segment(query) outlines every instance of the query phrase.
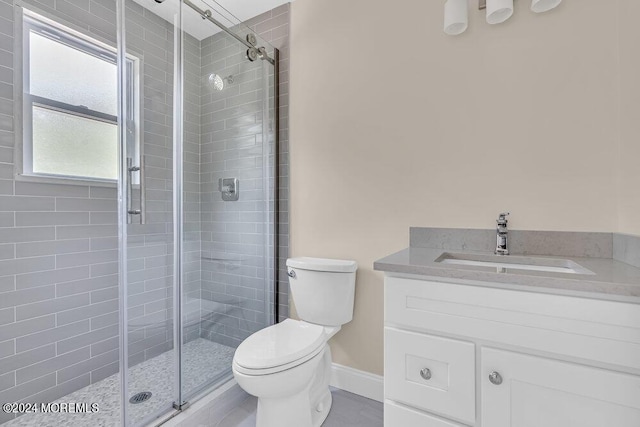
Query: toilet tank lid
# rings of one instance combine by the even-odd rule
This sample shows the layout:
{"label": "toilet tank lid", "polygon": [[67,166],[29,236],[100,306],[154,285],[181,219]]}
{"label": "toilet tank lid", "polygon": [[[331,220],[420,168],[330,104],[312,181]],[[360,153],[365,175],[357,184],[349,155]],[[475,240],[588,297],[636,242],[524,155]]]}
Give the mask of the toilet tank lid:
{"label": "toilet tank lid", "polygon": [[331,272],[355,272],[357,269],[357,264],[355,261],[347,260],[330,259],[306,257],[297,257],[295,258],[288,258],[286,265],[289,267],[305,270]]}

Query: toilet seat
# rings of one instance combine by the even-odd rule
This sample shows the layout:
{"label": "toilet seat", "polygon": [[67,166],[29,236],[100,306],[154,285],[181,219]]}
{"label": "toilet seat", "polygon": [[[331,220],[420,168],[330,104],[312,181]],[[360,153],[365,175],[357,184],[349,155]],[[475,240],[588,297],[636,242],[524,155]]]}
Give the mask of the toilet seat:
{"label": "toilet seat", "polygon": [[309,360],[321,352],[326,342],[325,329],[321,326],[291,319],[287,319],[280,323],[266,328],[255,333],[240,344],[235,353],[233,363],[234,369],[247,375],[265,375],[290,369]]}
{"label": "toilet seat", "polygon": [[298,367],[304,364],[322,353],[326,345],[321,345],[310,354],[302,358],[284,365],[269,368],[257,369],[246,368],[237,364],[235,360],[232,362],[233,370],[237,373],[249,376],[263,376],[280,373],[281,372]]}

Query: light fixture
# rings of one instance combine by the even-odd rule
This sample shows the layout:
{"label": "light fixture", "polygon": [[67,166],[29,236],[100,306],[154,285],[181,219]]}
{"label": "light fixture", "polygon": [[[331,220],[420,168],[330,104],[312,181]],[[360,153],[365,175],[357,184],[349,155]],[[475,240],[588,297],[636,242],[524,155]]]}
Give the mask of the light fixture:
{"label": "light fixture", "polygon": [[466,31],[468,24],[468,0],[449,0],[445,3],[444,22],[444,32],[449,35],[458,35]]}
{"label": "light fixture", "polygon": [[487,23],[493,25],[502,23],[509,19],[513,15],[514,7],[513,0],[486,0],[486,19]]}
{"label": "light fixture", "polygon": [[[444,14],[444,32],[449,35],[459,35],[468,29],[468,0],[446,0]],[[487,23],[493,25],[502,23],[509,19],[514,13],[514,0],[478,0],[478,9],[482,11],[486,9],[486,19]],[[549,11],[556,8],[563,0],[531,0],[531,10],[536,13],[541,13]]]}
{"label": "light fixture", "polygon": [[555,8],[560,4],[562,0],[532,0],[531,6],[531,10],[536,13],[541,13],[546,12]]}

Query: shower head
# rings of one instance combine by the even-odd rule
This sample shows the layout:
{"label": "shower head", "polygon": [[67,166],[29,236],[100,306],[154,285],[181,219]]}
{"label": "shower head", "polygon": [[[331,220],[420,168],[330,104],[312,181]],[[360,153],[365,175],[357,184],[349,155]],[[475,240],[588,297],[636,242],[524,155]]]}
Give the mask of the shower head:
{"label": "shower head", "polygon": [[206,78],[206,84],[210,87],[218,91],[222,91],[226,84],[231,84],[234,82],[233,75],[230,75],[226,77],[222,77],[214,73],[210,73]]}
{"label": "shower head", "polygon": [[210,85],[217,90],[220,91],[224,88],[224,82],[223,78],[216,74],[212,74],[208,76],[209,83]]}

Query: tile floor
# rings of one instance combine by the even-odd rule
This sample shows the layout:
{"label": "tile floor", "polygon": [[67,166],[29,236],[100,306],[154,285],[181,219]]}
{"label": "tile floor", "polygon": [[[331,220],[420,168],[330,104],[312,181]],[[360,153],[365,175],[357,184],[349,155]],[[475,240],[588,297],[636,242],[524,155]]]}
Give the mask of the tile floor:
{"label": "tile floor", "polygon": [[[255,427],[256,418],[257,399],[247,394],[236,385],[209,408],[196,416],[179,424],[179,427]],[[332,388],[333,402],[331,410],[322,427],[383,427],[383,404],[342,390]]]}
{"label": "tile floor", "polygon": [[[56,402],[100,402],[100,412],[93,414],[34,414],[24,415],[2,425],[1,427],[119,427],[119,375],[117,374],[63,397]],[[131,419],[137,424],[168,403],[173,395],[173,352],[167,352],[130,369],[130,395],[143,391],[151,391],[154,395],[146,402],[135,405],[128,404]],[[215,404],[202,413],[179,424],[182,427],[255,427],[256,418],[257,399],[244,392],[239,386],[235,385],[217,400]],[[203,339],[197,339],[185,345],[185,379],[187,388],[192,389],[209,381],[216,376],[230,368],[234,349]],[[383,427],[383,404],[342,390],[332,388],[333,400],[332,408],[323,427]]]}
{"label": "tile floor", "polygon": [[[2,427],[84,427],[114,427],[120,425],[119,397],[120,389],[119,373],[68,395],[55,402],[66,402],[99,403],[99,412],[92,414],[27,414],[3,424]],[[174,366],[173,351],[169,351],[131,368],[129,374],[129,396],[142,391],[150,391],[154,394],[148,401],[134,405],[128,404],[129,415],[134,424],[138,424],[150,415],[164,407],[170,406],[173,399],[174,387]],[[205,384],[230,368],[235,349],[200,338],[187,343],[183,348],[185,390],[193,390]]]}

